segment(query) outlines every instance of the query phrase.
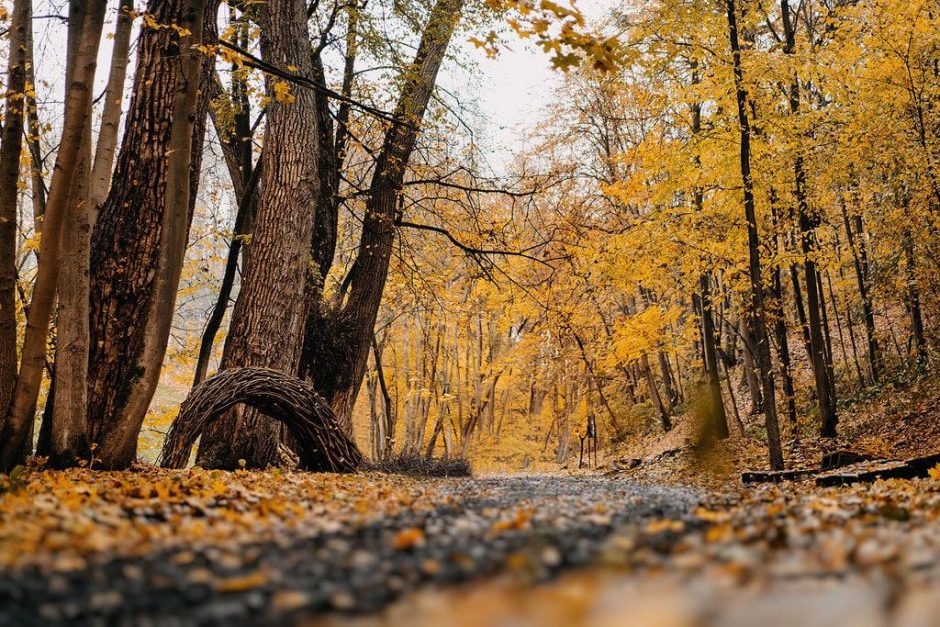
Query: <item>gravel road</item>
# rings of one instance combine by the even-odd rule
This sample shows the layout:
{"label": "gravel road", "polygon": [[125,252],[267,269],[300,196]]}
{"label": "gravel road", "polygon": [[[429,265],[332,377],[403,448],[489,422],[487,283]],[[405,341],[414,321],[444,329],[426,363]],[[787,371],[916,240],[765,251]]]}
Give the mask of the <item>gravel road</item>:
{"label": "gravel road", "polygon": [[423,584],[461,582],[511,569],[524,570],[535,580],[550,579],[565,569],[589,564],[597,558],[608,535],[663,517],[682,518],[689,515],[699,500],[694,492],[680,488],[642,485],[617,478],[540,476],[509,476],[445,480],[441,486],[442,504],[430,511],[405,513],[370,525],[307,537],[281,538],[238,547],[234,556],[230,548],[179,549],[134,559],[113,559],[89,563],[84,570],[52,573],[30,568],[0,574],[0,625],[62,624],[147,625],[281,624],[309,618],[323,612],[373,612]]}

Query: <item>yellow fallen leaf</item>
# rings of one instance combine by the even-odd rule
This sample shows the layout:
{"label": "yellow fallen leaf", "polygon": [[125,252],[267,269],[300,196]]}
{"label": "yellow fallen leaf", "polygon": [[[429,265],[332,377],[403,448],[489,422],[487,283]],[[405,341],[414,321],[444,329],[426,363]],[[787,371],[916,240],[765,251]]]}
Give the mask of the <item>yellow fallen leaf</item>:
{"label": "yellow fallen leaf", "polygon": [[267,574],[262,571],[257,571],[250,574],[224,579],[218,582],[217,589],[223,592],[239,592],[253,589],[261,586],[267,583],[268,579]]}
{"label": "yellow fallen leaf", "polygon": [[393,543],[393,547],[397,550],[405,550],[423,544],[425,537],[424,533],[420,528],[412,527],[400,531],[396,536]]}

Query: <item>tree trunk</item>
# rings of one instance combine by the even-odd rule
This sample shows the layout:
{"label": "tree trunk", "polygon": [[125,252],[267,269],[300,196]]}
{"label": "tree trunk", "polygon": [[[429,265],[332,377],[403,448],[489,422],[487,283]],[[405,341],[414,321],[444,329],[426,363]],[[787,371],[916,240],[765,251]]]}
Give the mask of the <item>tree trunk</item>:
{"label": "tree trunk", "polygon": [[[45,215],[39,253],[40,257],[32,300],[30,304],[19,370],[10,409],[0,430],[0,471],[7,471],[24,459],[31,445],[28,439],[32,427],[42,374],[46,361],[46,348],[49,325],[59,276],[63,227],[70,202],[71,185],[79,162],[86,123],[91,114],[93,89],[97,55],[106,4],[105,0],[95,0],[88,3],[82,33],[73,66],[75,70],[67,89],[62,137],[57,157]],[[70,13],[75,14],[79,1],[70,2]]]}
{"label": "tree trunk", "polygon": [[660,394],[652,371],[650,365],[648,355],[644,353],[641,358],[640,365],[643,375],[647,383],[649,394],[657,413],[664,431],[669,432],[672,428],[672,426],[668,410],[667,410]]}
{"label": "tree trunk", "polygon": [[750,396],[751,404],[749,414],[754,415],[762,413],[763,401],[761,377],[757,354],[758,350],[755,341],[754,333],[751,327],[753,323],[751,316],[743,316],[739,321],[739,333],[742,339],[744,379]]}
{"label": "tree trunk", "polygon": [[877,385],[879,381],[881,372],[881,357],[876,334],[874,312],[870,288],[870,273],[867,246],[862,218],[860,214],[854,215],[854,230],[847,210],[843,202],[842,208],[843,218],[850,249],[852,253],[858,289],[862,304],[862,312],[866,333],[870,374],[872,384]]}
{"label": "tree trunk", "polygon": [[703,273],[700,278],[702,327],[703,341],[703,349],[707,383],[709,393],[711,416],[715,433],[719,439],[726,439],[729,435],[727,417],[722,397],[715,339],[715,330],[713,314],[711,283],[710,273]]}
{"label": "tree trunk", "polygon": [[[307,307],[304,301],[310,244],[313,228],[312,210],[318,202],[322,183],[319,167],[319,123],[316,94],[311,90],[294,86],[292,90],[293,102],[282,102],[273,96],[276,79],[268,77],[268,93],[273,97],[269,105],[263,152],[261,190],[255,226],[249,248],[251,261],[247,266],[234,308],[220,368],[263,367],[289,374],[297,373]],[[241,407],[228,412],[203,433],[198,459],[204,467],[237,468],[241,459],[248,467],[259,468],[281,464],[279,446],[288,431],[277,421],[249,408]],[[295,66],[300,75],[312,77],[315,70],[310,48],[305,3],[301,0],[273,0],[262,7],[261,28],[262,55],[268,62],[280,66]]]}
{"label": "tree trunk", "polygon": [[212,63],[201,63],[202,54],[190,53],[193,45],[215,41],[217,0],[151,0],[147,10],[158,24],[181,24],[193,33],[181,39],[176,29],[143,27],[138,40],[134,86],[124,134],[113,177],[113,184],[92,232],[91,275],[90,354],[88,400],[91,440],[98,445],[96,455],[102,468],[123,468],[135,460],[137,435],[157,384],[168,337],[198,183],[209,91],[206,79]]}
{"label": "tree trunk", "polygon": [[[813,369],[823,437],[835,437],[837,421],[835,387],[832,375],[831,360],[831,349],[828,358],[824,342],[822,317],[826,316],[820,278],[816,267],[815,254],[816,250],[815,233],[819,219],[815,214],[811,216],[807,200],[806,179],[803,156],[798,145],[798,153],[794,160],[795,192],[804,260],[805,281],[807,290],[806,302],[810,343],[810,359]],[[790,13],[789,0],[781,0],[781,12],[785,38],[784,53],[789,56],[795,52],[795,30]],[[798,115],[800,108],[800,88],[799,77],[795,70],[790,87],[789,103],[791,115]]]}
{"label": "tree trunk", "polygon": [[915,364],[918,370],[926,368],[928,358],[921,305],[920,292],[917,282],[916,273],[916,260],[913,235],[910,229],[905,229],[902,239],[905,259],[906,283],[911,326],[911,336],[915,354]]}
{"label": "tree trunk", "polygon": [[[774,320],[774,332],[777,344],[777,350],[782,381],[782,388],[787,408],[787,415],[790,423],[795,425],[797,421],[797,412],[794,383],[792,373],[792,363],[787,324],[784,303],[784,294],[781,264],[777,263],[774,268],[772,288],[774,301],[772,305]],[[772,212],[776,234],[775,236],[778,255],[783,254],[784,244],[779,229],[779,219],[775,206],[772,206]]]}
{"label": "tree trunk", "polygon": [[[53,468],[67,467],[88,456],[86,400],[88,353],[88,291],[89,251],[92,210],[90,206],[91,130],[91,116],[87,116],[82,134],[80,154],[71,183],[72,188],[63,227],[67,236],[63,236],[60,273],[57,289],[57,329],[55,363],[53,382],[47,402],[52,404],[52,413],[44,412],[50,419],[48,461]],[[66,80],[70,81],[75,71],[73,60],[76,56],[84,25],[84,7],[77,7],[78,13],[69,16],[67,49]]]}
{"label": "tree trunk", "polygon": [[10,17],[9,44],[9,53],[6,84],[6,97],[2,133],[0,137],[0,415],[6,415],[11,402],[16,379],[17,355],[16,282],[17,274],[16,250],[17,244],[17,213],[18,185],[24,125],[24,97],[28,62],[27,47],[31,38],[32,13],[30,0],[15,0]]}
{"label": "tree trunk", "polygon": [[303,376],[312,378],[316,387],[332,405],[343,427],[351,431],[351,413],[365,369],[371,336],[383,293],[400,213],[399,202],[407,168],[443,59],[464,4],[464,0],[437,0],[426,26],[412,67],[403,74],[406,78],[395,112],[396,123],[388,130],[372,176],[357,256],[347,281],[348,297],[335,311],[313,304],[307,324],[303,361],[300,371]]}
{"label": "tree trunk", "polygon": [[760,247],[751,170],[750,147],[750,123],[747,111],[747,96],[741,61],[741,50],[738,36],[737,13],[735,0],[726,0],[729,42],[733,58],[734,78],[740,133],[740,161],[743,189],[745,217],[747,222],[751,300],[754,336],[763,390],[765,421],[768,440],[770,465],[774,470],[783,469],[784,465],[776,409],[773,373],[771,367],[769,344],[766,331],[760,253]]}
{"label": "tree trunk", "polygon": [[[45,413],[44,420],[51,420],[48,430],[49,464],[54,467],[66,467],[88,457],[87,393],[89,353],[89,283],[91,232],[99,207],[107,196],[118,133],[132,22],[129,12],[133,7],[132,0],[122,0],[117,20],[111,66],[94,159],[91,152],[91,118],[86,121],[81,158],[74,178],[69,210],[64,227],[69,236],[63,239],[62,266],[58,287],[57,333],[54,380],[47,402],[52,404],[53,410]],[[81,35],[81,29],[70,19],[69,28],[69,50],[73,51]],[[67,75],[75,70],[69,67]]]}

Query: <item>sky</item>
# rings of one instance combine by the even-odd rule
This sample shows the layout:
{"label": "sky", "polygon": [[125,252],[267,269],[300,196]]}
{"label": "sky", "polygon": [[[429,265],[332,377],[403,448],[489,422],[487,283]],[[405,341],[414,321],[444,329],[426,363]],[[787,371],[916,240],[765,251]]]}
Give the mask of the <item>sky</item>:
{"label": "sky", "polygon": [[[506,45],[495,59],[488,58],[467,41],[467,34],[462,34],[463,40],[455,43],[463,47],[464,53],[476,63],[478,71],[469,79],[459,70],[456,76],[452,73],[442,76],[442,84],[476,101],[483,126],[480,139],[490,164],[498,174],[504,173],[514,154],[524,148],[526,134],[545,118],[544,111],[551,101],[554,90],[561,84],[561,72],[552,69],[548,55],[537,48],[515,37],[507,38]],[[619,4],[618,0],[580,0],[576,5],[590,21],[600,20],[610,9]]]}
{"label": "sky", "polygon": [[[513,35],[508,35],[500,54],[494,59],[489,58],[469,42],[470,33],[459,31],[459,40],[452,43],[460,48],[460,57],[471,59],[474,69],[468,77],[464,67],[445,66],[440,77],[441,86],[453,93],[466,109],[478,143],[495,175],[505,174],[513,156],[525,148],[525,136],[545,117],[544,112],[560,82],[560,72],[553,70],[547,54]],[[37,0],[34,12],[40,17],[36,26],[36,61],[38,74],[49,82],[40,89],[40,97],[54,108],[60,107],[64,58],[61,53],[65,42],[65,24],[52,16],[67,14],[63,0]],[[578,0],[576,6],[591,20],[598,20],[623,0]],[[99,68],[106,70],[110,62],[111,40],[109,34],[102,41],[99,53]],[[107,71],[98,71],[95,93],[100,95],[106,83]],[[106,34],[114,31],[114,12],[109,10],[105,27]],[[129,76],[126,85],[128,89],[131,81]]]}

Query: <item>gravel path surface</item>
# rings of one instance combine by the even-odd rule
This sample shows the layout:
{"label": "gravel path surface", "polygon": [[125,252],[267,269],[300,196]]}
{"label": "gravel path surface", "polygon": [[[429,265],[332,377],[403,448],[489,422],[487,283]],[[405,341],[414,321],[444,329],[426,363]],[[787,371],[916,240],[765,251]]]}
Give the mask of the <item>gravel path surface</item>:
{"label": "gravel path surface", "polygon": [[0,574],[0,625],[100,624],[183,625],[222,624],[278,624],[328,611],[365,612],[375,611],[421,584],[459,582],[513,568],[529,570],[533,579],[547,579],[567,568],[589,564],[596,559],[606,538],[615,530],[623,530],[661,518],[685,518],[699,502],[695,492],[679,488],[642,485],[621,479],[547,476],[514,476],[442,481],[443,504],[426,512],[407,512],[372,525],[312,536],[273,540],[233,548],[192,550],[178,549],[133,559],[115,559],[91,563],[83,570],[55,573],[29,568]]}

